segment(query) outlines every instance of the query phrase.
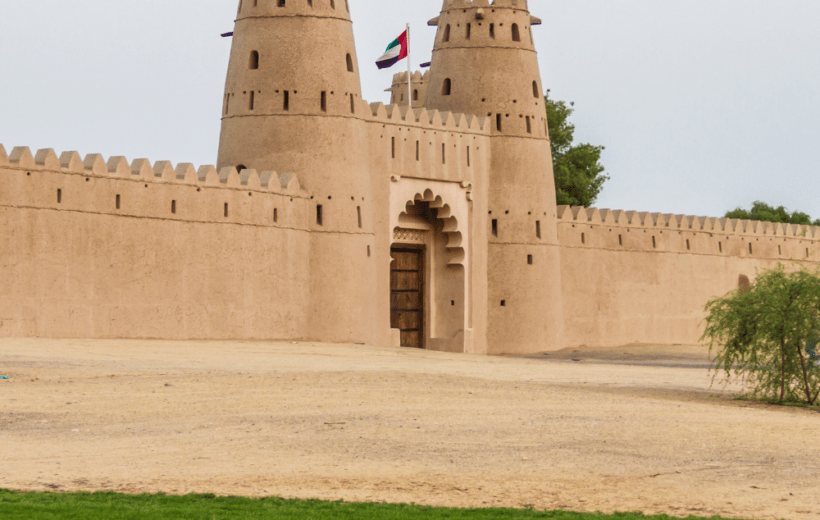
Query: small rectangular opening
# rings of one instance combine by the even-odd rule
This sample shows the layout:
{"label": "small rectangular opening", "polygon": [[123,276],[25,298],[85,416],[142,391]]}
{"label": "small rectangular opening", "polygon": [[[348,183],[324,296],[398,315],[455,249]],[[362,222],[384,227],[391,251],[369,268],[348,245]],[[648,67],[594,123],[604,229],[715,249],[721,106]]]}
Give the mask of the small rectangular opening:
{"label": "small rectangular opening", "polygon": [[686,249],[689,250],[690,250],[690,242],[688,238],[686,241]]}
{"label": "small rectangular opening", "polygon": [[321,95],[321,111],[323,112],[327,112],[327,92],[322,90]]}
{"label": "small rectangular opening", "polygon": [[229,215],[229,210],[228,203],[224,203],[224,216],[226,219]]}
{"label": "small rectangular opening", "polygon": [[442,144],[442,164],[446,164],[446,145],[444,144]]}
{"label": "small rectangular opening", "polygon": [[778,254],[781,255],[782,253],[781,247],[782,246],[778,245]]}
{"label": "small rectangular opening", "polygon": [[719,252],[723,253],[722,252],[722,242],[719,242]]}
{"label": "small rectangular opening", "polygon": [[395,159],[396,157],[396,142],[395,137],[392,137],[391,140],[392,158]]}
{"label": "small rectangular opening", "polygon": [[468,145],[467,150],[467,166],[470,167],[471,165],[471,159],[470,148]]}
{"label": "small rectangular opening", "polygon": [[497,131],[502,131],[502,116],[501,114],[497,114],[496,119],[496,123]]}
{"label": "small rectangular opening", "polygon": [[316,221],[317,225],[323,225],[323,206],[321,205],[317,205],[316,212]]}
{"label": "small rectangular opening", "polygon": [[536,221],[536,237],[540,239],[541,237],[541,225],[540,221]]}
{"label": "small rectangular opening", "polygon": [[497,219],[492,219],[492,235],[496,237],[498,236],[498,223]]}
{"label": "small rectangular opening", "polygon": [[753,252],[753,248],[752,243],[749,243],[748,245],[749,253],[752,254]]}
{"label": "small rectangular opening", "polygon": [[289,111],[289,91],[284,91],[283,102],[283,110],[285,111]]}
{"label": "small rectangular opening", "polygon": [[490,37],[494,39],[495,37],[495,24],[493,23],[491,23],[489,28],[490,36]]}
{"label": "small rectangular opening", "polygon": [[506,300],[501,300],[500,305],[501,307],[505,307],[506,305]]}
{"label": "small rectangular opening", "polygon": [[276,223],[278,222],[278,208],[274,208],[273,213],[273,222]]}
{"label": "small rectangular opening", "polygon": [[418,141],[416,141],[416,161],[419,161],[420,159],[420,142]]}
{"label": "small rectangular opening", "polygon": [[467,40],[471,39],[471,25],[472,24],[468,23],[466,25],[466,38]]}
{"label": "small rectangular opening", "polygon": [[367,247],[367,256],[370,257],[371,257],[371,247],[369,244]]}
{"label": "small rectangular opening", "polygon": [[121,197],[118,193],[116,196],[116,208],[117,210],[121,209]]}
{"label": "small rectangular opening", "polygon": [[533,254],[532,256],[531,254],[527,256],[527,261],[528,265],[533,265]]}
{"label": "small rectangular opening", "polygon": [[526,116],[526,124],[527,132],[528,134],[532,134],[532,129],[531,120],[530,116]]}
{"label": "small rectangular opening", "polygon": [[354,114],[355,114],[355,101],[354,94],[350,94],[350,103],[351,113]]}
{"label": "small rectangular opening", "polygon": [[62,199],[62,191],[63,190],[59,189],[57,191],[57,203],[61,203]]}
{"label": "small rectangular opening", "polygon": [[809,257],[809,250],[810,249],[806,248],[806,257]]}
{"label": "small rectangular opening", "polygon": [[361,229],[363,227],[362,222],[362,218],[361,207],[359,206],[357,206],[357,210],[358,226]]}
{"label": "small rectangular opening", "polygon": [[250,91],[249,96],[249,110],[254,110],[255,100],[255,93],[254,91]]}
{"label": "small rectangular opening", "polygon": [[652,244],[653,248],[656,248],[656,240],[655,236],[652,236]]}
{"label": "small rectangular opening", "polygon": [[171,212],[172,214],[176,214],[176,200],[172,200],[171,203]]}
{"label": "small rectangular opening", "polygon": [[581,243],[584,244],[585,244],[585,233],[581,233]]}
{"label": "small rectangular opening", "polygon": [[619,234],[618,237],[619,242],[619,246],[623,246],[623,242],[622,235]]}

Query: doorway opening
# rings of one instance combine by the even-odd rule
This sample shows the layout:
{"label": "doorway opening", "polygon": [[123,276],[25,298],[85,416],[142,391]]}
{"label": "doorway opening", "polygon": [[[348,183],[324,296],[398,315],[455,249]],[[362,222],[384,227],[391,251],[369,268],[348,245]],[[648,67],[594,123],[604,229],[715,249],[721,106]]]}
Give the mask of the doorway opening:
{"label": "doorway opening", "polygon": [[390,252],[393,259],[391,266],[391,306],[390,310],[391,328],[400,330],[402,347],[419,348],[424,348],[424,256],[425,251],[423,247],[393,247]]}

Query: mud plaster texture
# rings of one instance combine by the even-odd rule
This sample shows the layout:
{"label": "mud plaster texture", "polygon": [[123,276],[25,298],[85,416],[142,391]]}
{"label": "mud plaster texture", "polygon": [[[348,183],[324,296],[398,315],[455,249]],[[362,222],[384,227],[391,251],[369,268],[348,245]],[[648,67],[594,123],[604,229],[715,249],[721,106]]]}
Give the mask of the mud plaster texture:
{"label": "mud plaster texture", "polygon": [[[525,506],[593,511],[639,510],[649,513],[756,518],[816,519],[820,516],[818,422],[817,411],[776,408],[731,399],[736,387],[711,387],[706,369],[638,365],[634,362],[700,364],[707,358],[702,348],[632,346],[618,350],[577,349],[527,358],[471,356],[406,349],[328,344],[0,339],[0,371],[11,378],[0,385],[0,487],[28,490],[114,490],[128,493],[149,492],[226,494],[419,503],[446,506]],[[619,357],[629,357],[634,364],[620,364]]]}

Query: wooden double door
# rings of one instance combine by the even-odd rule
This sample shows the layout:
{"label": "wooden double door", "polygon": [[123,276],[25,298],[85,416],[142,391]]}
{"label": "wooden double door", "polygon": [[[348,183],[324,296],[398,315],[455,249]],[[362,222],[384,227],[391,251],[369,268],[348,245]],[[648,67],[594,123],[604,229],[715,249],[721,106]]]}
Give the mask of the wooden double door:
{"label": "wooden double door", "polygon": [[391,266],[391,328],[401,330],[401,347],[424,348],[424,252],[423,248],[393,248],[391,251],[393,259]]}

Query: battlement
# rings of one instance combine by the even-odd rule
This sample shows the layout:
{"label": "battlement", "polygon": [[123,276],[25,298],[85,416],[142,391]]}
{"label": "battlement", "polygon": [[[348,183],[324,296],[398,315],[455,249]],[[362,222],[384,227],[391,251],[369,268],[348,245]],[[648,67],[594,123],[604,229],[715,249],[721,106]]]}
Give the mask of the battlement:
{"label": "battlement", "polygon": [[627,228],[637,228],[702,232],[724,235],[739,235],[759,237],[793,237],[805,239],[820,239],[820,227],[808,225],[787,224],[723,218],[617,210],[563,206],[558,206],[557,211],[558,222],[578,224],[609,225]]}
{"label": "battlement", "polygon": [[48,171],[82,175],[88,177],[105,177],[144,182],[165,183],[268,192],[301,197],[305,195],[295,174],[270,171],[258,172],[249,168],[238,172],[234,167],[217,170],[213,165],[206,165],[196,168],[190,163],[181,163],[175,166],[170,161],[158,161],[153,164],[147,159],[136,159],[129,163],[125,157],[113,156],[106,160],[101,154],[89,154],[82,158],[80,154],[74,151],[63,152],[59,157],[53,149],[40,149],[34,156],[28,147],[13,147],[11,154],[7,154],[4,146],[0,143],[0,168],[37,171]]}
{"label": "battlement", "polygon": [[419,127],[439,131],[466,133],[486,135],[490,135],[489,118],[468,114],[455,114],[447,111],[429,110],[425,108],[411,108],[399,105],[385,105],[379,102],[369,104],[371,116],[370,121],[397,125]]}
{"label": "battlement", "polygon": [[[419,83],[426,82],[429,78],[429,70],[423,73],[419,71],[412,72],[411,78],[413,83]],[[394,74],[392,82],[393,82],[393,85],[402,84],[407,85],[409,71],[405,71]]]}
{"label": "battlement", "polygon": [[482,7],[505,8],[513,8],[517,9],[528,10],[528,0],[445,0],[444,3],[443,10]]}

